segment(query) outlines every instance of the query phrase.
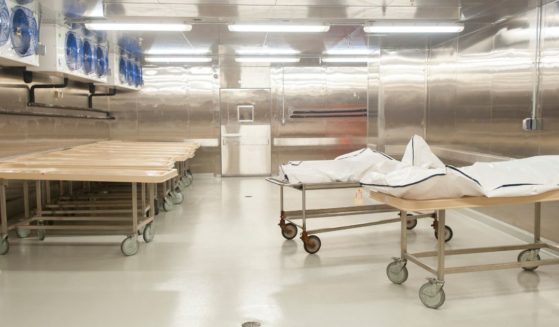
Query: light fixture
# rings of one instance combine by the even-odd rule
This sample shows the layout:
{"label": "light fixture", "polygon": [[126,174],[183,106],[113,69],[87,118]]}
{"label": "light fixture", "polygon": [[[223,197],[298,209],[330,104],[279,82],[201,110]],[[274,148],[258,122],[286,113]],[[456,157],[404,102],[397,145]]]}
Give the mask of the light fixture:
{"label": "light fixture", "polygon": [[380,23],[374,23],[363,28],[366,33],[392,33],[409,34],[422,33],[426,34],[431,33],[458,33],[464,31],[464,25],[460,23],[422,23],[405,22],[393,23],[384,22]]}
{"label": "light fixture", "polygon": [[236,54],[241,55],[295,55],[300,53],[300,51],[294,49],[284,48],[271,48],[264,47],[260,48],[246,48],[240,49],[236,51]]}
{"label": "light fixture", "polygon": [[374,51],[370,49],[364,48],[338,48],[340,49],[333,48],[335,49],[330,49],[324,52],[325,54],[330,55],[369,55],[374,53]]}
{"label": "light fixture", "polygon": [[298,57],[268,57],[262,56],[264,57],[236,57],[235,60],[238,63],[296,63],[300,62],[300,58]]}
{"label": "light fixture", "polygon": [[210,57],[147,57],[146,56],[145,61],[151,63],[207,63],[212,61],[213,59]]}
{"label": "light fixture", "polygon": [[233,24],[228,26],[229,31],[234,32],[250,32],[289,33],[316,33],[325,32],[329,31],[330,27],[329,25],[301,25],[279,24]]}
{"label": "light fixture", "polygon": [[168,49],[150,49],[145,51],[144,54],[149,55],[203,55],[208,54],[212,51],[210,49],[198,48],[172,48]]}
{"label": "light fixture", "polygon": [[322,60],[320,61],[327,63],[364,63],[371,62],[375,60],[374,58],[366,57],[324,57],[320,59]]}
{"label": "light fixture", "polygon": [[110,22],[90,22],[85,24],[85,27],[90,30],[113,31],[155,31],[162,32],[166,31],[173,32],[186,32],[192,30],[192,25],[179,23],[134,23],[114,22]]}

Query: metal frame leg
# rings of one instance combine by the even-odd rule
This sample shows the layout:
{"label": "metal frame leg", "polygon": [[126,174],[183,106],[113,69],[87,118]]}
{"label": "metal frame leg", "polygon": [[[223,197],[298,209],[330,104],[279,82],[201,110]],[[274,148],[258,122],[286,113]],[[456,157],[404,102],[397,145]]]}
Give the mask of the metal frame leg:
{"label": "metal frame leg", "polygon": [[401,212],[400,210],[401,226],[401,259],[405,259],[405,255],[407,254],[407,211],[403,210]]}
{"label": "metal frame leg", "polygon": [[132,183],[132,235],[136,235],[134,234],[137,233],[138,229],[138,218],[137,197],[137,183]]}
{"label": "metal frame leg", "polygon": [[541,209],[542,205],[540,202],[536,202],[534,206],[534,243],[540,243],[541,241]]}
{"label": "metal frame leg", "polygon": [[141,194],[142,204],[142,208],[145,212],[146,204],[146,185],[145,183],[141,183]]}
{"label": "metal frame leg", "polygon": [[29,185],[28,181],[24,181],[23,184],[23,190],[24,210],[24,215],[26,219],[29,218],[30,218],[30,212],[29,193]]}
{"label": "metal frame leg", "polygon": [[51,192],[50,181],[45,181],[45,188],[46,200],[46,204],[51,204]]}
{"label": "metal frame leg", "polygon": [[8,231],[7,207],[6,190],[6,183],[4,180],[0,180],[0,207],[1,205],[0,212],[0,239],[7,237]]}
{"label": "metal frame leg", "polygon": [[444,282],[444,278],[445,276],[444,272],[445,266],[445,232],[446,210],[438,210],[437,213],[438,218],[438,222],[437,231],[439,236],[437,242],[437,282]]}
{"label": "metal frame leg", "polygon": [[154,184],[148,184],[148,189],[149,203],[150,207],[149,216],[150,218],[154,218],[156,216],[155,211],[155,189]]}
{"label": "metal frame leg", "polygon": [[42,192],[41,181],[37,181],[35,182],[36,202],[36,216],[42,216]]}

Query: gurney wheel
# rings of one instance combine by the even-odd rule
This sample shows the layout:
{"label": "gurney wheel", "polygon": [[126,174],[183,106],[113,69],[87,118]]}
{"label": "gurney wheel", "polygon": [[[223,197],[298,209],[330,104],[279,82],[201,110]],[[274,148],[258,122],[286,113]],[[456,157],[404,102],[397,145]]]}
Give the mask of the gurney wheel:
{"label": "gurney wheel", "polygon": [[425,306],[429,308],[436,309],[440,307],[444,304],[445,300],[445,293],[442,287],[442,283],[440,283],[433,279],[422,286],[419,291],[419,296],[421,301]]}
{"label": "gurney wheel", "polygon": [[136,236],[127,236],[129,237],[125,238],[121,244],[121,249],[122,253],[126,256],[131,256],[136,254],[138,250],[139,247]]}
{"label": "gurney wheel", "polygon": [[407,224],[407,228],[408,230],[412,230],[416,227],[418,223],[417,219],[413,218],[415,219],[409,219],[408,217]]}
{"label": "gurney wheel", "polygon": [[16,227],[16,234],[18,237],[19,238],[26,238],[30,236],[31,232],[31,230],[18,227],[17,229]]}
{"label": "gurney wheel", "polygon": [[397,284],[403,284],[408,278],[408,271],[405,263],[400,260],[391,263],[387,266],[386,270],[387,276],[392,283]]}
{"label": "gurney wheel", "polygon": [[317,253],[320,249],[321,247],[321,243],[320,238],[314,235],[312,235],[307,238],[306,243],[304,240],[304,248],[309,254],[313,254]]}
{"label": "gurney wheel", "polygon": [[155,230],[153,226],[153,223],[150,223],[146,225],[143,231],[143,237],[145,242],[148,243],[152,242],[155,236]]}
{"label": "gurney wheel", "polygon": [[9,242],[7,236],[6,236],[0,239],[0,255],[4,255],[8,253],[9,251]]}
{"label": "gurney wheel", "polygon": [[[453,231],[449,226],[445,226],[445,242],[449,242],[453,237]],[[438,233],[436,229],[435,231],[435,238],[439,239],[438,238]]]}
{"label": "gurney wheel", "polygon": [[[542,259],[541,258],[537,250],[533,250],[529,249],[523,251],[518,254],[517,261],[520,262],[539,261]],[[521,268],[527,271],[532,271],[536,270],[539,266],[535,266],[531,267],[523,267]]]}
{"label": "gurney wheel", "polygon": [[171,192],[171,199],[173,203],[177,205],[182,204],[183,200],[184,202],[184,197],[182,193],[178,192]]}
{"label": "gurney wheel", "polygon": [[285,239],[290,240],[291,240],[296,237],[298,231],[296,225],[292,223],[288,223],[282,227],[282,235]]}
{"label": "gurney wheel", "polygon": [[173,205],[169,197],[165,197],[163,203],[163,207],[164,211],[168,212],[172,210],[173,206]]}
{"label": "gurney wheel", "polygon": [[[46,236],[46,231],[47,230],[39,229],[37,231],[37,236],[38,240],[43,241],[45,240]],[[44,225],[44,223],[43,222],[39,222],[38,225]]]}

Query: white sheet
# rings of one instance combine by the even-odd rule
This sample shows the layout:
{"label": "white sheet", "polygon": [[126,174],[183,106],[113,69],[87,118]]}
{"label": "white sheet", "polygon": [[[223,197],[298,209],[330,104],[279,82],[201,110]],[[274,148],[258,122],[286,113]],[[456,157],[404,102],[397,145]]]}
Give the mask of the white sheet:
{"label": "white sheet", "polygon": [[440,167],[439,160],[430,150],[426,143],[421,143],[422,139],[415,137],[411,141],[413,152],[406,149],[406,155],[402,165],[388,173],[370,172],[361,179],[361,183],[369,189],[402,198],[421,200],[464,197],[462,196],[506,197],[535,195],[559,189],[559,156],[543,156],[499,162],[477,163],[471,166],[458,168],[450,166]]}
{"label": "white sheet", "polygon": [[343,155],[333,160],[307,161],[294,161],[280,166],[280,176],[291,183],[318,183],[341,182],[359,182],[368,172],[377,171],[386,173],[395,169],[400,162],[382,153],[366,148]]}

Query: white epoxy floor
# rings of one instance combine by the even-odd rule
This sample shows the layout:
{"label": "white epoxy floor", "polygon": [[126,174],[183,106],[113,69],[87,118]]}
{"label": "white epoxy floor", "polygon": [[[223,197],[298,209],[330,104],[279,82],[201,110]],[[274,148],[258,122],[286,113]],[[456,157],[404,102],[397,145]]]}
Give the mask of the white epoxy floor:
{"label": "white epoxy floor", "polygon": [[[448,276],[445,287],[447,301],[439,311],[425,308],[418,299],[418,289],[430,275],[413,264],[408,264],[410,277],[402,286],[392,285],[385,276],[386,265],[399,253],[399,226],[395,224],[321,235],[322,247],[318,255],[307,255],[299,240],[284,241],[277,225],[279,214],[279,189],[260,178],[219,179],[200,177],[185,191],[186,199],[182,207],[158,217],[156,241],[148,245],[142,243],[138,255],[124,258],[118,249],[122,236],[88,237],[49,237],[43,244],[32,240],[13,245],[9,255],[0,258],[0,326],[77,326],[81,327],[98,326],[207,326],[216,327],[239,326],[246,321],[259,321],[264,326],[495,326],[559,326],[559,266],[540,267],[536,273],[509,270],[455,275]],[[449,248],[516,243],[514,238],[455,212],[449,212],[448,224],[454,229],[455,236]],[[351,205],[354,193],[346,191],[321,191],[310,195],[310,206],[329,205]],[[434,249],[435,244],[429,224],[425,219],[409,236],[412,250]],[[448,264],[515,260],[517,252],[480,257],[450,257]],[[291,190],[286,195],[288,202],[299,205],[299,192]],[[336,220],[314,221],[314,226],[331,225]],[[360,222],[364,217],[342,218]]]}

